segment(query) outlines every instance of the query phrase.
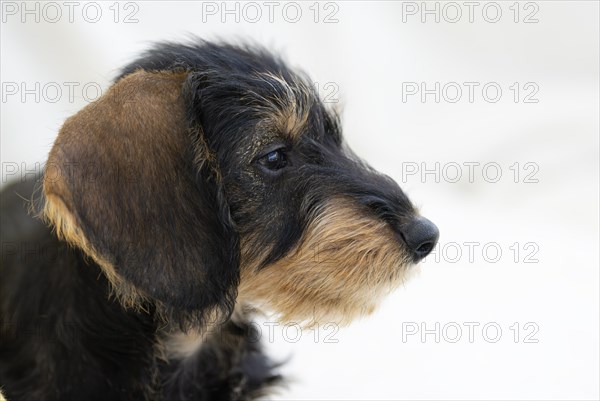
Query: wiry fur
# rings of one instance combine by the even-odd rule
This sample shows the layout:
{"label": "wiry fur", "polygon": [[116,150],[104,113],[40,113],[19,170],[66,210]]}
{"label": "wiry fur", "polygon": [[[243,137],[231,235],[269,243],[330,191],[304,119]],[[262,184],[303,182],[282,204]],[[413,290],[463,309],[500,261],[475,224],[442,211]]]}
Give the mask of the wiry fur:
{"label": "wiry fur", "polygon": [[[384,221],[372,219],[367,212],[356,207],[350,199],[334,198],[314,210],[309,223],[298,245],[284,257],[265,269],[251,265],[242,267],[242,275],[238,298],[257,306],[260,310],[277,311],[281,320],[289,322],[305,322],[308,326],[330,322],[346,324],[357,316],[371,314],[381,297],[398,286],[409,272],[412,261],[398,248],[396,235]],[[248,256],[242,260],[251,260]]]}
{"label": "wiry fur", "polygon": [[[2,191],[2,256],[0,292],[0,384],[8,399],[75,400],[226,400],[251,399],[267,393],[280,380],[275,365],[262,352],[250,320],[255,309],[274,313],[283,320],[312,324],[333,321],[344,324],[359,315],[371,313],[380,298],[405,280],[415,263],[429,251],[437,239],[437,229],[421,217],[395,182],[366,165],[344,145],[338,116],[322,104],[306,76],[288,69],[282,61],[261,48],[198,41],[188,44],[160,43],[126,68],[103,96],[66,121],[49,155],[37,211],[50,227],[25,212],[23,197],[32,198],[35,186],[29,182],[13,184]],[[273,166],[267,155],[285,163]]]}

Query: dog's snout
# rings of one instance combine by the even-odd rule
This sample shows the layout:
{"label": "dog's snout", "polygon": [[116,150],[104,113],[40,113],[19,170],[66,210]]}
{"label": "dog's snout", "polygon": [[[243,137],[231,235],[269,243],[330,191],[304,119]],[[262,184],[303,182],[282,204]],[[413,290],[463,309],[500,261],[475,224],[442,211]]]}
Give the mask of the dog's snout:
{"label": "dog's snout", "polygon": [[421,260],[431,252],[436,244],[439,237],[439,231],[436,225],[426,218],[420,216],[413,219],[401,228],[401,234],[408,247],[414,254],[416,261]]}

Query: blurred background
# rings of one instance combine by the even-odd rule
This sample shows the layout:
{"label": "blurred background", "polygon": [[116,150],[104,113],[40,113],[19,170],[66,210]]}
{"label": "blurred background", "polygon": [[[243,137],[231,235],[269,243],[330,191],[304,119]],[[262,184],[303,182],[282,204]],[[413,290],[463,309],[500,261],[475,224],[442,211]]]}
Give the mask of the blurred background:
{"label": "blurred background", "polygon": [[119,69],[156,40],[185,40],[191,33],[207,39],[252,40],[284,55],[290,64],[309,72],[324,101],[342,110],[345,135],[350,146],[373,166],[396,179],[428,218],[437,224],[441,232],[440,244],[421,266],[420,274],[387,298],[376,313],[343,329],[332,325],[312,331],[278,325],[265,319],[258,322],[269,354],[279,360],[289,360],[281,369],[289,378],[288,386],[270,399],[599,399],[599,249],[598,245],[599,105],[599,2],[593,1],[477,2],[220,2],[6,2],[2,3],[1,48],[1,139],[2,185],[40,170],[62,122],[106,90]]}

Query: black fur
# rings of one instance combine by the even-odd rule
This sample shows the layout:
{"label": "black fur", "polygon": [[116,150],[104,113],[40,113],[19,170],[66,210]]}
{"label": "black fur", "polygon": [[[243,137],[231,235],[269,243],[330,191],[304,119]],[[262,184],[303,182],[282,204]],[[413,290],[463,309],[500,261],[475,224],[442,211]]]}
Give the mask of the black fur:
{"label": "black fur", "polygon": [[263,355],[251,326],[230,321],[214,333],[193,359],[163,361],[157,354],[157,329],[165,323],[157,317],[151,304],[146,305],[147,312],[126,310],[110,295],[109,285],[99,267],[79,251],[58,240],[40,220],[31,217],[25,199],[31,199],[35,182],[11,184],[1,192],[2,223],[1,227],[2,249],[0,291],[2,295],[2,323],[0,335],[0,384],[8,400],[237,400],[253,398],[263,393],[265,388],[278,382],[280,377],[272,371],[276,366]]}
{"label": "black fur", "polygon": [[[197,41],[191,44],[160,43],[123,70],[116,83],[140,70],[186,75],[181,94],[185,107],[183,130],[189,134],[190,149],[166,161],[160,158],[162,147],[146,137],[144,144],[132,143],[137,137],[124,125],[102,116],[97,105],[88,106],[93,113],[75,141],[57,141],[53,153],[60,162],[66,190],[55,193],[72,213],[78,226],[96,250],[132,288],[144,295],[137,308],[125,308],[114,295],[102,268],[89,257],[58,239],[51,229],[27,213],[25,199],[38,199],[32,182],[12,184],[1,192],[2,263],[0,267],[0,385],[8,400],[236,400],[255,398],[280,381],[273,363],[264,354],[244,313],[232,318],[240,272],[240,238],[246,238],[263,268],[287,254],[300,240],[315,209],[333,196],[344,195],[389,224],[403,247],[403,226],[415,216],[415,209],[394,181],[365,165],[343,144],[338,117],[324,106],[304,75],[289,70],[280,59],[259,48]],[[195,354],[185,358],[164,356],[161,350],[162,335],[172,329],[204,329],[213,310],[219,310],[222,321]],[[306,111],[307,118],[294,138],[282,134],[276,126],[264,124],[292,105]],[[262,164],[265,154],[278,148],[285,152],[289,165],[280,171],[266,169]],[[196,165],[198,149],[191,144],[207,148],[203,165]],[[137,124],[147,117],[142,110],[128,117]],[[123,180],[122,166],[130,166],[133,180]],[[138,146],[144,147],[147,158],[133,158]],[[67,161],[76,167],[71,173],[64,170]],[[88,144],[99,140],[101,149]],[[74,129],[68,120],[63,130]],[[82,161],[91,169],[77,168]]]}

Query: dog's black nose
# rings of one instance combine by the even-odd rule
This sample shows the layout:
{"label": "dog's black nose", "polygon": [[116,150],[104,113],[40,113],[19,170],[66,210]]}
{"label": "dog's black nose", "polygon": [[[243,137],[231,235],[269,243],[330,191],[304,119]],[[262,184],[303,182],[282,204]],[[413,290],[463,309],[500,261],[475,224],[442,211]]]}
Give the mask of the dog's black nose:
{"label": "dog's black nose", "polygon": [[439,236],[439,230],[431,221],[423,217],[417,217],[402,227],[400,231],[405,242],[414,255],[417,262],[430,253],[436,244]]}

